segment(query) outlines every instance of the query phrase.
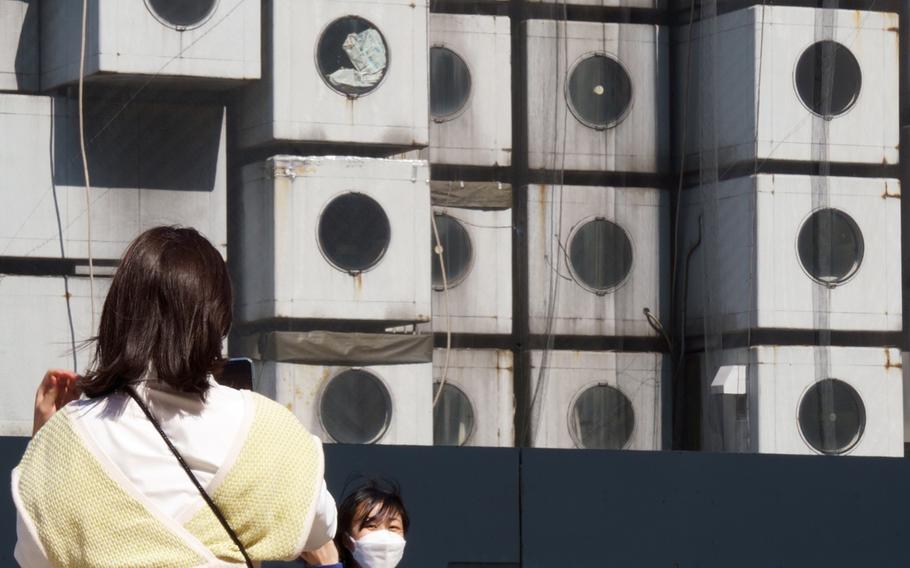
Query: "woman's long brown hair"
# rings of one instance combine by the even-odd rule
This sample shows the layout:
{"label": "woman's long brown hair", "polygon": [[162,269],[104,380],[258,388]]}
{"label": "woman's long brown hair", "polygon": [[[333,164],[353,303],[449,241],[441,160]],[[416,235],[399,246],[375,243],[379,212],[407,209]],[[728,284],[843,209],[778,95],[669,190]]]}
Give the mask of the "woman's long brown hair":
{"label": "woman's long brown hair", "polygon": [[218,251],[193,228],[157,227],[143,232],[128,248],[115,274],[105,302],[98,331],[95,358],[91,368],[79,382],[83,392],[90,398],[105,396],[139,379],[150,369],[157,378],[178,391],[199,395],[203,399],[208,389],[207,373],[219,371],[224,361],[221,354],[222,342],[232,323],[232,289],[226,265]]}

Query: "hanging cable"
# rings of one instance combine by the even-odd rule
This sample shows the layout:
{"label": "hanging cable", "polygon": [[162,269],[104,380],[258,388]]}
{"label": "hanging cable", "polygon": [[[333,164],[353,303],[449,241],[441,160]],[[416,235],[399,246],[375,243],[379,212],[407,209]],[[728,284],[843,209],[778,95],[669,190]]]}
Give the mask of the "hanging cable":
{"label": "hanging cable", "polygon": [[[545,329],[546,343],[542,351],[540,363],[528,411],[523,424],[520,439],[534,435],[541,414],[536,411],[546,384],[549,355],[554,345],[554,325],[560,280],[558,270],[560,251],[562,244],[562,212],[568,112],[568,103],[563,105],[562,129],[562,146],[559,152],[559,111],[560,81],[568,81],[568,75],[562,80],[560,73],[560,52],[566,60],[568,56],[568,48],[567,29],[560,33],[560,24],[567,25],[567,15],[566,0],[562,0],[559,4],[562,8],[561,19],[555,21],[555,79],[554,106],[553,165],[555,170],[559,172],[559,182],[552,187],[555,194],[558,186],[558,207],[556,195],[552,195],[548,205],[549,209],[546,254],[552,257],[555,249],[556,261],[548,272],[548,299]],[[562,161],[557,168],[559,156]],[[562,35],[564,44],[559,43]],[[558,245],[554,247],[554,237]]]}
{"label": "hanging cable", "polygon": [[447,380],[447,375],[450,361],[452,332],[451,329],[451,316],[449,306],[449,298],[447,274],[444,256],[445,251],[442,245],[438,230],[436,219],[436,214],[432,212],[431,217],[435,243],[434,251],[438,258],[443,282],[443,293],[444,317],[446,324],[446,344],[442,376],[439,385],[438,389],[433,399],[432,407],[435,408],[441,396]]}
{"label": "hanging cable", "polygon": [[80,66],[78,88],[78,110],[80,151],[84,176],[84,191],[86,207],[87,257],[88,262],[91,320],[90,334],[96,334],[95,315],[95,280],[92,247],[92,229],[90,183],[90,179],[85,140],[84,107],[85,54],[86,46],[88,7],[88,0],[83,0],[82,13],[80,52]]}

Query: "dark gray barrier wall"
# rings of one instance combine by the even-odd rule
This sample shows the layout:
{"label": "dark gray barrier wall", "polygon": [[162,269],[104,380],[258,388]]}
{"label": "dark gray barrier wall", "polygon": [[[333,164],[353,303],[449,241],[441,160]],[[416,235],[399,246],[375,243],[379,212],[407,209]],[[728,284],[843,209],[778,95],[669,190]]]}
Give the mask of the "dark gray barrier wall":
{"label": "dark gray barrier wall", "polygon": [[[442,568],[589,567],[595,566],[695,568],[910,566],[910,460],[896,459],[734,455],[675,453],[447,448],[327,445],[327,484],[338,497],[349,479],[357,474],[392,477],[400,482],[413,521],[403,568]],[[8,490],[0,493],[0,566],[14,565],[15,517]],[[28,440],[21,438],[0,438],[0,465],[5,485]]]}
{"label": "dark gray barrier wall", "polygon": [[809,567],[910,567],[910,523],[906,522],[910,504],[910,461],[904,459],[716,454],[665,452],[588,452],[535,450],[522,452],[522,544],[524,568],[561,566],[570,567],[595,566],[688,568]]}

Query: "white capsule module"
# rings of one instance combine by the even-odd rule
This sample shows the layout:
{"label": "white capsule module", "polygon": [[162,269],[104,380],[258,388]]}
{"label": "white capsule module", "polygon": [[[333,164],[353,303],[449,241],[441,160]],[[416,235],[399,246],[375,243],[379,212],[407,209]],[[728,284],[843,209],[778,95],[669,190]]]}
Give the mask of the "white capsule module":
{"label": "white capsule module", "polygon": [[532,409],[529,427],[532,447],[554,448],[662,450],[662,389],[669,366],[669,358],[657,353],[593,352],[567,351],[531,351],[531,379]]}
{"label": "white capsule module", "polygon": [[[898,67],[898,15],[892,13],[763,6],[740,10],[697,23],[691,33],[692,46],[687,46],[689,28],[683,27],[678,36],[681,42],[675,49],[679,93],[688,88],[689,104],[687,109],[683,95],[675,98],[677,120],[687,119],[686,155],[690,169],[705,159],[722,167],[757,160],[783,160],[885,164],[897,164],[899,138]],[[687,70],[686,59],[691,53],[691,64]]]}
{"label": "white capsule module", "polygon": [[266,55],[262,81],[243,88],[237,104],[238,144],[243,148],[277,143],[360,144],[395,149],[425,147],[428,143],[428,95],[427,0],[271,0],[265,4]]}
{"label": "white capsule module", "polygon": [[[110,81],[129,80],[139,82],[165,80],[184,85],[203,82],[213,86],[235,87],[239,81],[260,79],[261,56],[260,3],[251,1],[187,0],[88,0],[85,76],[92,81]],[[80,72],[80,51],[83,3],[69,0],[42,0],[41,9],[41,88],[46,90],[78,81]]]}
{"label": "white capsule module", "polygon": [[566,5],[573,6],[573,5],[584,6],[633,8],[652,9],[658,9],[657,0],[569,0],[565,2],[558,0],[527,0],[531,3],[543,3],[555,5],[560,8]]}
{"label": "white capsule module", "polygon": [[525,24],[527,40],[528,139],[529,167],[538,170],[572,170],[656,173],[665,171],[668,162],[669,72],[666,57],[668,42],[668,33],[660,26],[631,24],[609,24],[531,20]]}
{"label": "white capsule module", "polygon": [[328,443],[429,445],[433,444],[432,391],[432,363],[363,366],[359,367],[264,362],[259,367],[259,375],[254,385],[257,391],[288,407],[308,430]]}
{"label": "white capsule module", "polygon": [[453,349],[448,352],[448,365],[446,365],[447,349],[435,349],[433,354],[434,398],[436,402],[433,412],[434,445],[467,446],[509,447],[514,445],[513,357],[511,351],[479,349]]}
{"label": "white capsule module", "polygon": [[411,323],[431,320],[431,260],[426,248],[431,238],[431,220],[428,164],[424,161],[337,157],[310,157],[276,156],[264,162],[244,167],[238,206],[242,216],[238,250],[231,252],[239,270],[237,314],[241,321],[281,318]]}
{"label": "white capsule module", "polygon": [[[83,347],[84,342],[93,337],[90,285],[87,277],[44,277],[0,275],[0,350],[0,415],[0,436],[30,436],[32,432],[35,392],[48,368],[61,368],[83,373],[88,367],[94,354],[93,347]],[[110,278],[95,278],[95,324],[100,321],[101,311],[110,283]]]}
{"label": "white capsule module", "polygon": [[881,456],[904,456],[901,358],[898,349],[886,348],[783,346],[762,346],[749,348],[714,351],[701,356],[702,390],[702,442],[704,450],[763,453]]}
{"label": "white capsule module", "polygon": [[0,91],[37,91],[39,87],[39,15],[38,0],[0,0]]}
{"label": "white capsule module", "polygon": [[697,187],[683,192],[680,250],[689,251],[698,241],[701,224],[701,243],[693,251],[688,266],[681,266],[680,276],[689,282],[686,301],[687,325],[690,333],[701,335],[761,328],[901,331],[902,325],[900,186],[898,180],[782,175],[759,175],[728,180],[711,187]]}
{"label": "white capsule module", "polygon": [[656,188],[528,186],[529,316],[531,333],[537,334],[632,336],[657,336],[657,331],[649,324],[644,309],[666,323],[669,289],[669,194]]}
{"label": "white capsule module", "polygon": [[512,220],[511,209],[487,210],[434,206],[433,213],[442,248],[445,278],[436,249],[435,235],[431,235],[432,312],[433,316],[432,327],[434,332],[497,334],[510,334],[512,329],[512,280],[511,235]]}
{"label": "white capsule module", "polygon": [[429,159],[431,163],[482,166],[510,166],[512,151],[511,70],[511,46],[510,21],[508,17],[446,14],[431,14],[429,18],[430,130]]}
{"label": "white capsule module", "polygon": [[[221,106],[136,101],[124,108],[120,104],[86,102],[86,138],[90,177],[92,253],[95,258],[118,259],[131,241],[143,230],[159,225],[182,225],[197,228],[222,254],[226,254],[226,218],[225,113]],[[58,97],[6,94],[0,98],[0,178],[0,256],[88,258],[88,220],[84,177],[78,139],[78,118],[75,100]]]}

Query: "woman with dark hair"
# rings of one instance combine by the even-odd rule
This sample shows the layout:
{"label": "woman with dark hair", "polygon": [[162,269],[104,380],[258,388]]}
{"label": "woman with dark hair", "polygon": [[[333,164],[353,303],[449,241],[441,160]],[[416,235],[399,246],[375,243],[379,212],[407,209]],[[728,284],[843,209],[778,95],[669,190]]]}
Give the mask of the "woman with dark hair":
{"label": "woman with dark hair", "polygon": [[[211,244],[192,228],[157,227],[144,232],[128,248],[114,276],[102,312],[92,367],[82,378],[65,371],[49,370],[36,396],[35,434],[11,480],[18,516],[16,558],[25,567],[72,566],[211,566],[248,564],[268,559],[294,559],[305,550],[325,550],[335,533],[335,504],[323,481],[323,456],[320,441],[305,430],[288,410],[263,396],[218,385],[213,378],[223,365],[222,344],[231,324],[232,289],[224,260]],[[316,560],[332,556],[303,555]]]}
{"label": "woman with dark hair", "polygon": [[373,479],[351,492],[342,502],[338,511],[338,531],[335,538],[335,543],[343,563],[322,566],[318,568],[394,568],[400,561],[403,555],[406,543],[405,539],[409,526],[409,518],[397,485],[390,481]]}

